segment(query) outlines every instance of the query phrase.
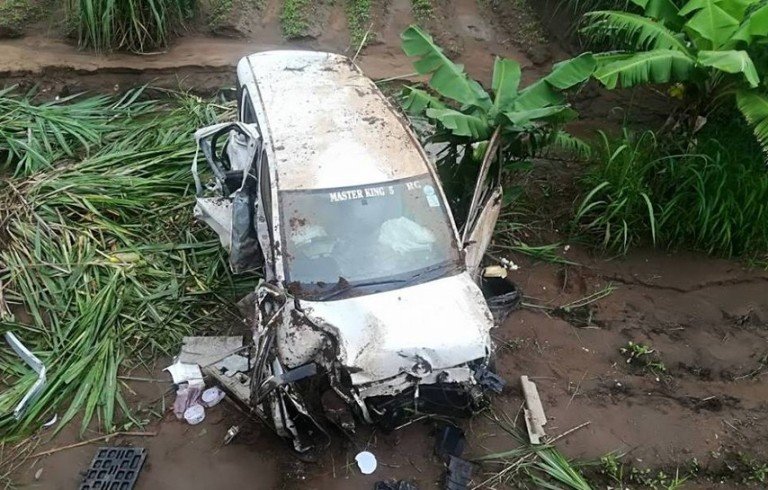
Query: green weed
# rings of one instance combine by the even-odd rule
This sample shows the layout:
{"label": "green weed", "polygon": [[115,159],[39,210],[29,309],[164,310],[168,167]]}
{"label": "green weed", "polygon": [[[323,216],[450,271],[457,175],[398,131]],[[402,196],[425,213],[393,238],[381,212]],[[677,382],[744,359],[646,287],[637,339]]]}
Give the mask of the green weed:
{"label": "green weed", "polygon": [[285,0],[283,4],[283,9],[280,18],[281,26],[284,37],[288,39],[295,39],[307,36],[310,25],[310,16],[312,9],[312,0]]}
{"label": "green weed", "polygon": [[575,222],[581,232],[599,241],[604,248],[625,253],[634,245],[650,243],[670,248],[682,247],[730,257],[764,257],[768,249],[768,176],[756,145],[751,142],[745,146],[739,143],[749,133],[741,132],[741,139],[724,128],[722,136],[729,144],[725,145],[705,133],[690,151],[668,144],[662,145],[651,132],[633,133],[626,131],[618,141],[612,141],[604,135],[599,159],[587,173],[582,182],[586,190],[575,214]]}
{"label": "green weed", "polygon": [[350,33],[350,39],[352,47],[356,49],[360,46],[364,46],[371,41],[369,30],[371,26],[371,0],[346,0],[346,15]]}
{"label": "green weed", "polygon": [[679,470],[675,470],[675,475],[669,475],[662,470],[656,471],[649,469],[640,469],[623,463],[620,456],[614,453],[610,453],[600,458],[600,472],[610,480],[621,488],[628,487],[635,485],[655,490],[679,490],[689,479],[693,475],[681,476]]}
{"label": "green weed", "polygon": [[620,352],[625,359],[627,363],[648,371],[655,375],[666,373],[666,367],[659,357],[657,352],[651,347],[642,343],[636,343],[630,340],[624,347],[620,348]]}
{"label": "green weed", "polygon": [[[188,96],[178,96],[165,102],[140,101],[141,92],[134,92],[118,100],[106,98],[68,100],[79,112],[66,122],[77,126],[77,132],[66,132],[59,122],[49,119],[42,134],[53,134],[50,147],[43,144],[38,149],[49,165],[17,172],[17,177],[3,181],[0,202],[4,246],[0,256],[0,276],[5,302],[26,312],[17,318],[7,310],[0,312],[0,331],[13,331],[46,365],[49,377],[44,391],[19,422],[7,417],[0,418],[0,430],[5,438],[24,436],[58,413],[58,430],[80,414],[84,431],[95,418],[104,430],[112,430],[121,417],[131,417],[131,410],[123,396],[117,374],[141,362],[141,353],[170,355],[182,336],[203,330],[225,315],[233,295],[243,285],[232,278],[217,240],[192,220],[189,164],[196,152],[190,135],[194,129],[231,113],[231,109]],[[0,349],[0,384],[11,388],[0,393],[0,415],[15,406],[34,380],[34,374],[10,351]],[[0,106],[10,99],[29,101],[6,91],[0,97]],[[0,148],[9,148],[8,136],[0,133]],[[8,165],[23,165],[24,157],[9,158]],[[107,120],[95,116],[102,111],[110,116]]]}
{"label": "green weed", "polygon": [[23,35],[23,27],[30,22],[38,18],[44,12],[42,5],[33,3],[31,0],[6,0],[0,6],[0,33],[6,37],[17,37]]}
{"label": "green weed", "polygon": [[263,9],[265,0],[215,0],[211,2],[211,8],[207,23],[210,30],[215,33],[221,32],[223,26],[234,16],[244,16],[251,15]]}
{"label": "green weed", "polygon": [[497,488],[519,484],[524,481],[528,482],[538,488],[557,489],[566,488],[576,490],[591,490],[591,486],[575,464],[564,456],[553,446],[548,444],[535,446],[528,443],[527,436],[517,429],[513,421],[504,415],[493,414],[488,416],[505,432],[510,436],[517,446],[510,450],[488,454],[475,460],[488,469],[487,476],[474,488]]}
{"label": "green weed", "polygon": [[230,15],[231,15],[234,4],[234,0],[217,0],[212,3],[211,13],[208,22],[209,27],[214,33],[218,32],[221,26]]}
{"label": "green weed", "polygon": [[185,21],[193,15],[196,5],[195,0],[126,0],[122,1],[104,0],[68,0],[70,19],[76,28],[79,45],[101,51],[126,50],[141,53],[167,46],[172,36],[182,28]]}
{"label": "green weed", "polygon": [[429,20],[433,17],[434,13],[434,9],[432,4],[432,0],[411,0],[411,8],[414,17],[419,23],[423,23]]}
{"label": "green weed", "polygon": [[575,218],[583,232],[598,240],[607,249],[625,252],[632,246],[649,237],[654,243],[656,239],[656,212],[651,200],[652,190],[650,179],[653,175],[658,151],[658,143],[654,134],[649,131],[638,134],[625,131],[622,139],[614,143],[601,131],[602,146],[598,156],[598,163],[587,174],[584,180],[584,186],[589,190],[576,212]]}

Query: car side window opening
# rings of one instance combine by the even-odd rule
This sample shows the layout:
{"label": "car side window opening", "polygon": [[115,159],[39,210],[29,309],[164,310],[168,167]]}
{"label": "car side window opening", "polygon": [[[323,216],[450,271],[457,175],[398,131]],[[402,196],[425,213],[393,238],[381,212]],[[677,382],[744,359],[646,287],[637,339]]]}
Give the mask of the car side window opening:
{"label": "car side window opening", "polygon": [[247,88],[243,87],[242,92],[240,103],[240,117],[242,122],[250,124],[257,124],[257,118],[253,106],[252,100],[248,91]]}
{"label": "car side window opening", "polygon": [[224,155],[224,161],[225,168],[235,170],[229,178],[231,187],[238,188],[243,178],[242,169],[249,169],[248,178],[245,182],[247,189],[255,194],[255,186],[258,179],[258,157],[261,153],[262,145],[261,136],[250,96],[246,87],[243,86],[239,101],[239,114],[241,122],[255,125],[259,138],[255,143],[255,148],[253,148],[254,142],[245,134],[236,130],[230,131]]}
{"label": "car side window opening", "polygon": [[260,200],[267,226],[270,243],[274,244],[273,229],[272,208],[271,179],[269,173],[269,163],[266,151],[262,151],[260,161],[260,168],[259,175],[260,179],[259,183],[260,191]]}
{"label": "car side window opening", "polygon": [[362,186],[332,189],[280,191],[279,196],[282,216],[285,251],[284,255],[286,278],[290,287],[297,290],[308,299],[318,299],[342,285],[344,289],[389,283],[402,285],[417,278],[426,279],[457,268],[460,263],[460,254],[444,203],[431,176],[426,174],[417,177]]}

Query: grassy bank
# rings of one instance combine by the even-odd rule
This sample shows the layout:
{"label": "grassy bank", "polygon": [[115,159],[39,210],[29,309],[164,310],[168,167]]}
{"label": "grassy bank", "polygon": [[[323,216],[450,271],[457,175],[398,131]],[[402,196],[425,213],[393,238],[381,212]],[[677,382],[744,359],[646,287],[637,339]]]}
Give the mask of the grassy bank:
{"label": "grassy bank", "polygon": [[760,257],[768,253],[768,177],[759,146],[750,135],[743,121],[736,114],[720,116],[693,141],[673,142],[650,131],[640,132],[626,131],[620,138],[609,138],[604,135],[598,157],[583,179],[584,196],[578,207],[576,220],[581,231],[591,236],[609,250],[625,252],[637,244],[655,244],[667,248],[686,248],[729,257]]}
{"label": "grassy bank", "polygon": [[[6,117],[0,137],[0,153],[6,157],[3,172],[16,174],[4,182],[0,202],[2,246],[0,275],[4,296],[1,331],[13,331],[48,368],[47,388],[20,421],[4,416],[0,428],[5,439],[28,434],[58,413],[58,429],[82,413],[82,430],[95,422],[106,431],[132,417],[118,375],[141,363],[145,355],[172,354],[183,335],[201,331],[224,316],[238,286],[230,275],[218,241],[193,221],[190,164],[195,152],[191,133],[198,127],[231,115],[229,107],[178,94],[165,101],[142,101],[139,91],[120,99],[106,97],[80,98],[49,104],[35,104],[22,96],[7,92],[0,95],[0,105],[17,107]],[[35,380],[34,374],[4,344],[0,354],[1,413],[8,414]]]}

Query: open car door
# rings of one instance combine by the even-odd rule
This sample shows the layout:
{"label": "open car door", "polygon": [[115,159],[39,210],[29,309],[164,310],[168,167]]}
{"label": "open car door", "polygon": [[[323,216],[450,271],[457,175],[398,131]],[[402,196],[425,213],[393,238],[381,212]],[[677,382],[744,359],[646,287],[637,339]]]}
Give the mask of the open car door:
{"label": "open car door", "polygon": [[465,261],[467,269],[475,281],[479,280],[481,263],[484,255],[491,242],[492,236],[501,211],[503,191],[500,181],[500,171],[491,176],[490,171],[493,163],[500,165],[497,154],[499,135],[496,131],[490,141],[479,172],[468,214],[462,233],[462,242],[465,253]]}
{"label": "open car door", "polygon": [[[262,142],[256,125],[237,122],[218,124],[200,129],[194,134],[198,149],[191,167],[196,187],[195,216],[210,226],[217,234],[223,247],[229,252],[230,267],[236,274],[259,268],[263,262],[255,226],[255,213],[258,190],[258,173]],[[214,177],[208,185],[203,186],[198,170],[198,156],[202,152]]]}

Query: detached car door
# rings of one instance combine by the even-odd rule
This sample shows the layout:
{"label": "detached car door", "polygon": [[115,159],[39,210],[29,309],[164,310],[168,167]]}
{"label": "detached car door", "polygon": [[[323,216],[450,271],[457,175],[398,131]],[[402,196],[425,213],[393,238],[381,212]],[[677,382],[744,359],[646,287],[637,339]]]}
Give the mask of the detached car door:
{"label": "detached car door", "polygon": [[[236,274],[260,268],[263,264],[263,257],[260,249],[255,220],[258,191],[258,172],[262,151],[262,141],[256,125],[238,122],[218,124],[200,129],[194,134],[198,149],[192,167],[196,188],[195,216],[210,226],[218,235],[223,247],[229,252],[230,267]],[[203,186],[198,167],[198,156],[202,152],[214,177],[207,185]]]}

